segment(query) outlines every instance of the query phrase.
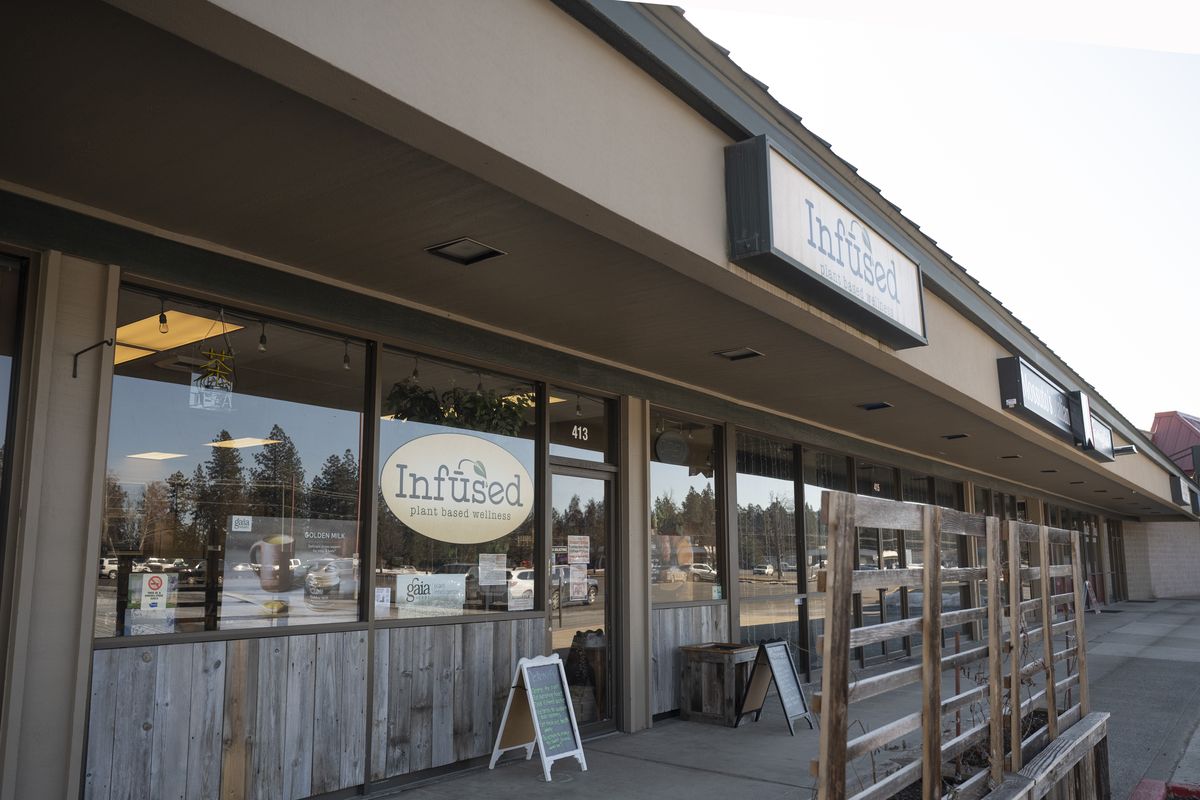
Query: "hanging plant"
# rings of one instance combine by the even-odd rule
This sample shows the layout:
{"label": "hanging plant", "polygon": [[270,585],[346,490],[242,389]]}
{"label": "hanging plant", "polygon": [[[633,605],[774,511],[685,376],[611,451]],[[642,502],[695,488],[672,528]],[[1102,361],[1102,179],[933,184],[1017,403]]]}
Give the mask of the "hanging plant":
{"label": "hanging plant", "polygon": [[394,384],[383,404],[384,413],[398,419],[435,424],[441,424],[443,420],[443,411],[436,391],[422,387],[418,382],[407,379]]}
{"label": "hanging plant", "polygon": [[516,395],[503,395],[496,391],[483,389],[469,390],[457,387],[442,393],[441,401],[444,423],[456,427],[509,436],[518,435],[525,423],[524,411],[532,405],[527,397]]}

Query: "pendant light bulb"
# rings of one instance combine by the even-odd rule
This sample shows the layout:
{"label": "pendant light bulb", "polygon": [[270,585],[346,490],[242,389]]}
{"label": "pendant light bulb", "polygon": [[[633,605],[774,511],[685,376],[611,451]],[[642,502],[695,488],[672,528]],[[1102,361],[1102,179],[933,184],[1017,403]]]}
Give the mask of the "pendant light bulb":
{"label": "pendant light bulb", "polygon": [[349,343],[347,339],[344,344],[345,350],[344,349],[343,365],[344,370],[350,370],[351,366],[350,358],[348,350]]}
{"label": "pendant light bulb", "polygon": [[583,413],[581,405],[581,399],[579,395],[577,395],[577,401],[575,409],[575,413],[576,417],[581,417]]}
{"label": "pendant light bulb", "polygon": [[165,313],[165,300],[160,300],[160,314],[158,320],[158,327],[160,334],[167,334],[169,330],[167,317]]}
{"label": "pendant light bulb", "polygon": [[410,376],[410,381],[415,384],[419,384],[419,360],[416,358],[414,358],[414,366]]}
{"label": "pendant light bulb", "polygon": [[259,339],[258,348],[259,352],[267,352],[267,337],[265,331],[265,322],[261,322],[261,331]]}
{"label": "pendant light bulb", "polygon": [[477,392],[482,393],[484,389],[482,379],[481,373],[477,373],[478,382],[476,389]]}

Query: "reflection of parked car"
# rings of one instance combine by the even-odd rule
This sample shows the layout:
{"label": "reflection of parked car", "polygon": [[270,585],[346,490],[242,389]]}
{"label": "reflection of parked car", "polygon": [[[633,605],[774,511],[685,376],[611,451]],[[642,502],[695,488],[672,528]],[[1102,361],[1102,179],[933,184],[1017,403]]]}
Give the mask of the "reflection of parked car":
{"label": "reflection of parked car", "polygon": [[770,576],[774,575],[776,571],[773,565],[769,563],[764,563],[755,566],[753,569],[753,575],[759,575]]}
{"label": "reflection of parked car", "polygon": [[532,598],[535,587],[535,577],[533,569],[508,570],[508,590],[511,597],[520,598]]}
{"label": "reflection of parked car", "polygon": [[784,573],[788,573],[789,572],[794,573],[798,570],[796,564],[790,562],[782,561],[780,563],[780,571]]}
{"label": "reflection of parked car", "polygon": [[571,600],[570,593],[570,565],[553,565],[551,573],[550,602],[551,609],[557,609],[560,605],[585,604],[593,604],[597,598],[599,590],[597,580],[590,576],[586,576],[586,588],[583,597]]}
{"label": "reflection of parked car", "polygon": [[[202,586],[207,584],[207,562],[203,560],[197,560],[189,566],[179,570],[179,580],[181,584],[197,586],[196,585]],[[223,577],[219,568],[216,577],[216,582],[218,586],[223,585]]]}
{"label": "reflection of parked car", "polygon": [[681,567],[688,579],[695,581],[702,581],[715,582],[718,578],[718,571],[709,564],[701,563],[685,564]]}
{"label": "reflection of parked car", "polygon": [[118,567],[118,558],[109,557],[100,559],[100,563],[99,576],[114,580],[117,577]]}

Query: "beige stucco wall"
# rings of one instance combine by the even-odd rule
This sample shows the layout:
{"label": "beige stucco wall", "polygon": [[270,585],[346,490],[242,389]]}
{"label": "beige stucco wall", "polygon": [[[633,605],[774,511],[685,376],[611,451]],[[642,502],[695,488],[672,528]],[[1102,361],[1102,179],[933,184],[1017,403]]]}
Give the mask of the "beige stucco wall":
{"label": "beige stucco wall", "polygon": [[1127,579],[1130,599],[1147,599],[1177,597],[1200,597],[1200,522],[1124,522],[1123,526]]}

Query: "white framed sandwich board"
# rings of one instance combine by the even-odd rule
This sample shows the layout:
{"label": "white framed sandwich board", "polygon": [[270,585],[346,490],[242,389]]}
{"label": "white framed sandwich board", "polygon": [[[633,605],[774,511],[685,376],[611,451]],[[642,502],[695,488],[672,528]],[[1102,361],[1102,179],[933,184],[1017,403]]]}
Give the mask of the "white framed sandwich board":
{"label": "white framed sandwich board", "polygon": [[574,757],[584,772],[587,768],[562,661],[558,655],[519,659],[500,725],[489,766],[492,770],[503,752],[524,748],[526,761],[531,759],[535,747],[539,753],[545,780],[551,782],[551,764],[559,759]]}

